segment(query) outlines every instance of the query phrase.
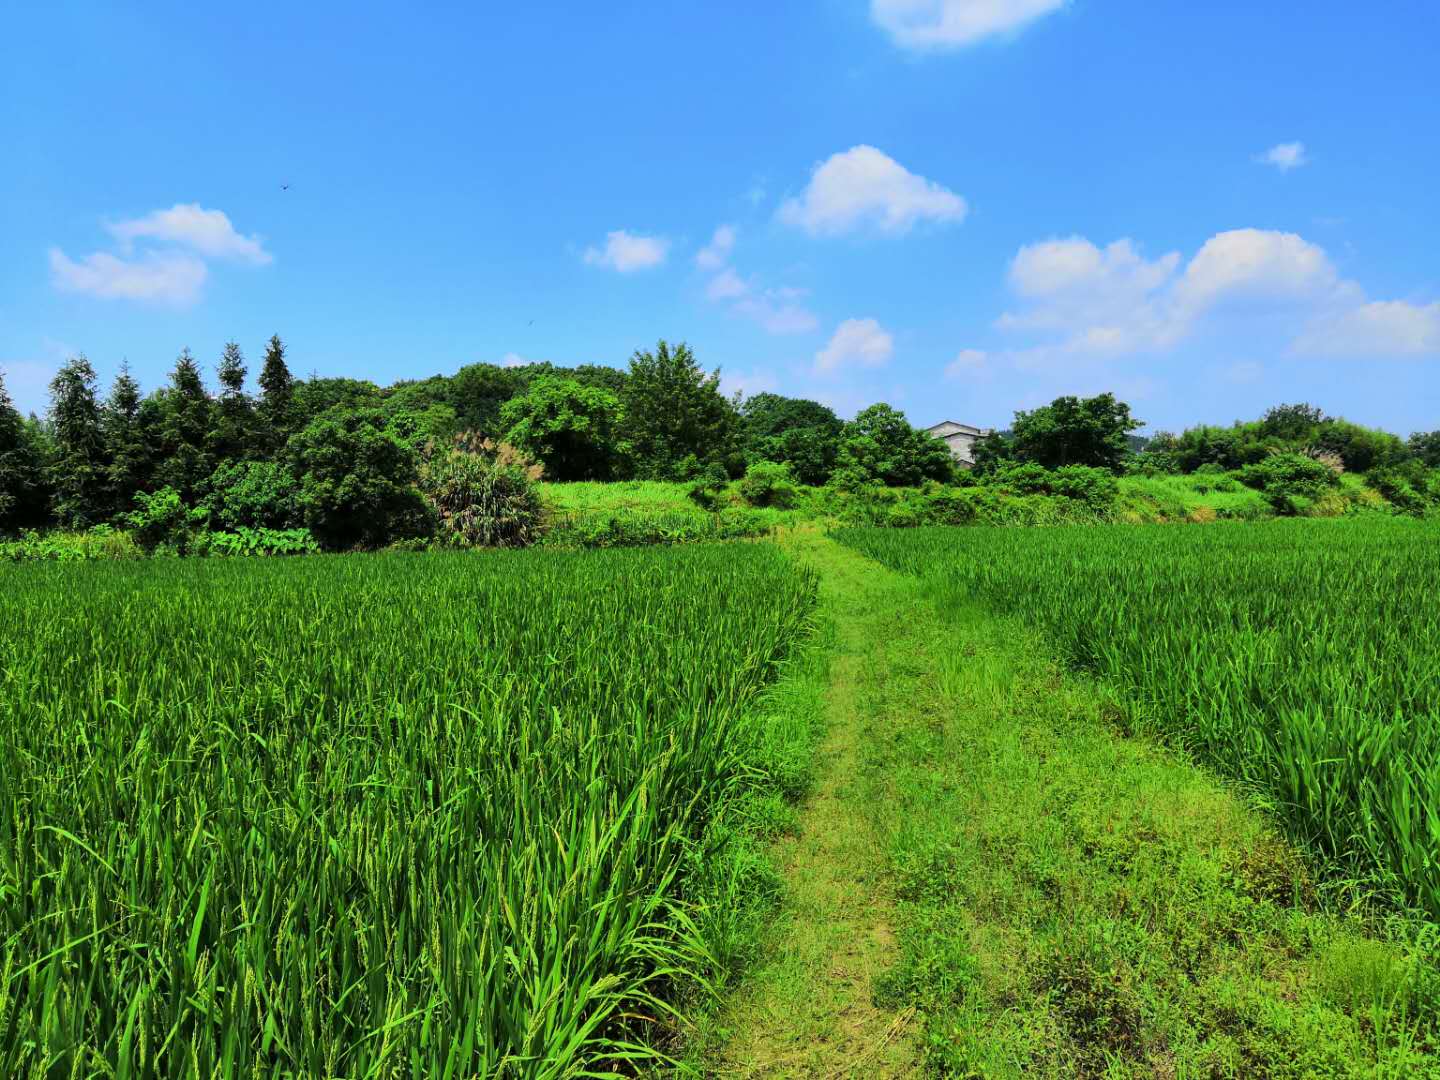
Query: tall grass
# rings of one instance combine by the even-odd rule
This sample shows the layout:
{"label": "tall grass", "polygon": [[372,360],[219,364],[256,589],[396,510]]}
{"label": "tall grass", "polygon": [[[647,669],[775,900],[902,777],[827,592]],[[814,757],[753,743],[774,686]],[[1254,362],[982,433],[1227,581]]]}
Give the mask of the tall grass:
{"label": "tall grass", "polygon": [[815,585],[771,546],[634,551],[348,556],[304,560],[19,566],[5,571],[0,596],[0,1075],[571,1076],[622,1068],[666,1033],[668,981],[704,976],[706,946],[687,903],[684,870],[710,819],[745,773],[743,718],[807,621]]}
{"label": "tall grass", "polygon": [[1440,530],[1432,524],[1391,519],[1355,521],[1288,521],[1191,529],[1102,526],[1085,530],[840,530],[838,538],[888,565],[927,576],[938,603],[952,604],[975,598],[1040,626],[1068,659],[1121,685],[1141,726],[1172,736],[1267,798],[1293,834],[1351,872],[1440,916],[1440,591]]}

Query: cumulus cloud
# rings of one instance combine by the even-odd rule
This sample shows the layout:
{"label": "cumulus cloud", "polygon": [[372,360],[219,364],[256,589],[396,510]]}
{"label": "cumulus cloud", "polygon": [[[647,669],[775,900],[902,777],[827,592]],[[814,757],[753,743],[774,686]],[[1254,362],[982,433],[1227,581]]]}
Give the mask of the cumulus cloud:
{"label": "cumulus cloud", "polygon": [[818,328],[819,322],[818,317],[795,298],[795,290],[781,289],[769,290],[740,299],[732,308],[735,313],[754,321],[763,327],[767,332],[778,335],[810,332]]}
{"label": "cumulus cloud", "polygon": [[259,237],[242,235],[235,230],[227,214],[222,211],[204,209],[197,203],[175,205],[167,210],[157,210],[142,217],[108,225],[107,229],[121,244],[124,251],[130,251],[136,239],[157,241],[189,249],[205,257],[234,259],[259,265],[271,263],[273,257],[265,251]]}
{"label": "cumulus cloud", "polygon": [[1293,233],[1248,228],[1222,232],[1208,239],[1186,263],[1177,252],[1146,260],[1132,240],[1120,240],[1102,248],[1079,236],[1023,246],[1009,265],[1008,284],[1022,304],[996,321],[1001,329],[1042,333],[1051,338],[1010,354],[1022,364],[1042,364],[1067,357],[1116,355],[1168,350],[1202,328],[1219,329],[1230,318],[1246,318],[1245,326],[1268,325],[1290,341],[1293,352],[1320,355],[1423,355],[1440,352],[1440,304],[1419,305],[1403,301],[1369,301],[1358,284],[1343,278],[1324,249]]}
{"label": "cumulus cloud", "polygon": [[710,243],[696,255],[696,265],[703,270],[713,270],[718,269],[726,264],[735,245],[737,232],[734,225],[722,225],[716,228]]}
{"label": "cumulus cloud", "polygon": [[892,358],[894,350],[893,338],[874,318],[852,319],[844,320],[838,327],[827,345],[815,355],[815,369],[821,372],[833,372],[845,367],[854,366],[872,368],[883,366]]}
{"label": "cumulus cloud", "polygon": [[1309,163],[1304,143],[1297,141],[1277,145],[1255,157],[1255,162],[1274,167],[1284,173]]}
{"label": "cumulus cloud", "polygon": [[48,252],[53,283],[62,291],[86,294],[106,299],[121,299],[184,305],[196,301],[208,274],[206,264],[196,256],[172,252],[149,252],[137,258],[125,259],[106,252],[97,252],[73,261],[56,247]]}
{"label": "cumulus cloud", "polygon": [[912,173],[875,147],[862,145],[835,154],[815,167],[808,185],[799,196],[784,201],[778,212],[779,220],[817,235],[833,235],[848,232],[870,223],[889,233],[903,233],[919,222],[962,222],[968,210],[965,199],[937,183]]}
{"label": "cumulus cloud", "polygon": [[73,260],[56,246],[48,252],[52,281],[59,290],[104,298],[168,304],[183,306],[197,301],[210,272],[207,260],[232,260],[258,266],[273,262],[258,236],[240,235],[224,212],[184,203],[140,217],[109,224],[105,228],[116,239],[118,252],[95,252]]}
{"label": "cumulus cloud", "polygon": [[624,274],[655,267],[665,262],[669,248],[669,241],[662,237],[640,235],[631,233],[625,230],[607,232],[606,241],[603,247],[590,247],[583,253],[586,264],[602,266]]}
{"label": "cumulus cloud", "polygon": [[1063,7],[1067,0],[871,0],[871,18],[902,47],[919,50],[939,50],[966,47],[988,38],[1016,31],[1030,23]]}

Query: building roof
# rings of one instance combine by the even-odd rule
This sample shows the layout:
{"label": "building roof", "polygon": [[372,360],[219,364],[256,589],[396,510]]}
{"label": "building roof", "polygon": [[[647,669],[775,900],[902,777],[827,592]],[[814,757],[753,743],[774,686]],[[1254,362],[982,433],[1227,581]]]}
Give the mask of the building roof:
{"label": "building roof", "polygon": [[950,420],[944,420],[926,429],[927,433],[938,436],[950,434],[968,434],[976,436],[987,436],[992,433],[991,429],[981,428]]}

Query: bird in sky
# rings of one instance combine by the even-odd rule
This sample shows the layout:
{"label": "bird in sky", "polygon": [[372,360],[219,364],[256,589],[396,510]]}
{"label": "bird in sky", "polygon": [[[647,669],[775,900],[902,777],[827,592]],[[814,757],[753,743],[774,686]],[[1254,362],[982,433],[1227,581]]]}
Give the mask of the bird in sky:
{"label": "bird in sky", "polygon": [[281,184],[281,191],[288,191],[290,187],[290,184]]}

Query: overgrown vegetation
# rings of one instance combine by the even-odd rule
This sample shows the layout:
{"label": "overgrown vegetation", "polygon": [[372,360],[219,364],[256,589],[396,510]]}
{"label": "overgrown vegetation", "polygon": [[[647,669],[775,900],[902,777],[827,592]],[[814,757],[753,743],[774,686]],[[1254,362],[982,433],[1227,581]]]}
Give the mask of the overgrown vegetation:
{"label": "overgrown vegetation", "polygon": [[258,560],[12,566],[1,594],[0,814],[0,1073],[153,1075],[572,1075],[585,1067],[630,1069],[667,1040],[677,993],[698,992],[739,946],[728,892],[748,886],[753,850],[733,846],[738,795],[794,786],[796,764],[756,707],[807,626],[816,583],[768,545],[650,551],[387,555],[308,560],[284,567]]}

